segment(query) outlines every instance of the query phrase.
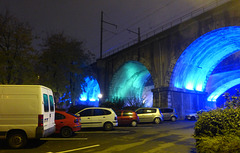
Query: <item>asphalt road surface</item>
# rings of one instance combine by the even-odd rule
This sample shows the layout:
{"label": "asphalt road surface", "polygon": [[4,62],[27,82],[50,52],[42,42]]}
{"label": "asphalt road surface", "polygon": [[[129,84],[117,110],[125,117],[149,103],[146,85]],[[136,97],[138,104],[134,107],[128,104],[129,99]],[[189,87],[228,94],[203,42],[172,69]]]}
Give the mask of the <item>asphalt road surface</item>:
{"label": "asphalt road surface", "polygon": [[196,152],[195,145],[194,146],[195,141],[192,136],[194,131],[194,127],[195,121],[178,121],[174,122],[168,121],[164,121],[163,123],[159,124],[148,123],[140,124],[136,127],[131,127],[125,126],[117,127],[112,131],[104,131],[101,129],[83,129],[70,138],[60,138],[57,134],[50,137],[41,139],[41,141],[30,141],[26,147],[22,149],[12,149],[8,148],[4,142],[0,140],[0,153],[194,153]]}

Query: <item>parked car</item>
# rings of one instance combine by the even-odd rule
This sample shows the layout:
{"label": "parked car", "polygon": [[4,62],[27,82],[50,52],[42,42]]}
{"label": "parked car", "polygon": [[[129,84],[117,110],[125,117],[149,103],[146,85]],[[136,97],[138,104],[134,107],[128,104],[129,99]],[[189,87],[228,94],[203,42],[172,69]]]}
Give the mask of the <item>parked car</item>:
{"label": "parked car", "polygon": [[81,122],[82,128],[100,127],[103,127],[105,131],[106,130],[111,130],[114,128],[112,127],[118,126],[117,116],[115,112],[110,108],[98,107],[88,107],[90,108],[86,108],[76,113],[76,115],[80,115],[81,118]]}
{"label": "parked car", "polygon": [[139,108],[135,111],[139,117],[139,122],[153,122],[157,124],[161,123],[163,120],[164,122],[163,115],[161,112],[160,108]]}
{"label": "parked car", "polygon": [[164,117],[164,120],[169,120],[173,121],[173,122],[177,120],[178,116],[176,112],[175,108],[160,108],[161,111]]}
{"label": "parked car", "polygon": [[77,116],[73,114],[70,114],[64,111],[56,110],[55,113],[55,119],[56,129],[55,133],[61,133],[59,134],[63,137],[69,137],[73,135],[75,131],[80,131],[81,129],[80,117]]}
{"label": "parked car", "polygon": [[136,112],[129,110],[118,110],[120,111],[116,111],[118,123],[118,125],[129,125],[133,127],[136,127],[139,121],[139,118],[137,114],[136,113]]}
{"label": "parked car", "polygon": [[197,115],[204,113],[202,112],[206,112],[209,110],[201,110],[199,111],[186,114],[185,119],[190,120],[196,120],[200,117]]}

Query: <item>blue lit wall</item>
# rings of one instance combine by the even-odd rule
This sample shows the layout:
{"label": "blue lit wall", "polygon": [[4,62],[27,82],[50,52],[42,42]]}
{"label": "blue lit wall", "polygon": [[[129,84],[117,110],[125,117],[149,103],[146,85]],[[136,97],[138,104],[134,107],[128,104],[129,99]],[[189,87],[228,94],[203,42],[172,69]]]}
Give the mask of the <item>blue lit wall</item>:
{"label": "blue lit wall", "polygon": [[150,74],[146,67],[142,64],[138,62],[133,61],[125,63],[114,75],[111,84],[111,86],[109,94],[111,98],[119,98],[123,99],[133,97],[138,98],[142,98],[143,90],[148,79],[150,75]]}
{"label": "blue lit wall", "polygon": [[[191,44],[182,54],[175,65],[172,77],[172,82],[174,87],[177,88],[190,90],[201,91],[205,91],[206,84],[211,73],[216,66],[218,64],[225,58],[230,55],[240,50],[240,27],[236,26],[226,27],[211,31],[207,33],[200,37]],[[219,88],[217,92],[227,91],[223,88]],[[236,82],[230,82],[234,84]]]}
{"label": "blue lit wall", "polygon": [[98,95],[100,94],[100,90],[99,85],[96,79],[91,79],[88,77],[86,77],[85,80],[87,84],[87,86],[85,88],[85,92],[83,92],[80,96],[79,100],[82,102],[90,102],[94,103],[95,102],[99,102],[99,100]]}
{"label": "blue lit wall", "polygon": [[215,74],[210,76],[209,81],[207,84],[207,85],[206,89],[209,94],[208,99],[206,100],[211,101],[215,101],[221,96],[229,89],[239,84],[240,84],[240,70],[234,70],[236,71],[231,71],[219,73]]}
{"label": "blue lit wall", "polygon": [[[216,102],[216,106],[219,107],[223,107],[226,101],[225,97],[222,95],[224,94],[220,95],[216,100],[218,100]],[[240,84],[239,84],[235,86],[234,86],[226,91],[226,92],[230,94],[230,96],[232,96],[236,95],[237,91],[236,89],[240,89]]]}

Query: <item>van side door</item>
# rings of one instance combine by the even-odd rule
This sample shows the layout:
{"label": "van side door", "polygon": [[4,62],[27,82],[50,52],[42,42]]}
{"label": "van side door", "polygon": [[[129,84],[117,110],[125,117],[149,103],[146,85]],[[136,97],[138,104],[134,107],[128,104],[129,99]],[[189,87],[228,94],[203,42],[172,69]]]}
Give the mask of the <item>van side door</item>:
{"label": "van side door", "polygon": [[43,93],[44,109],[43,124],[44,131],[45,130],[49,130],[54,128],[55,130],[55,107],[54,103],[53,96],[48,94],[49,93]]}

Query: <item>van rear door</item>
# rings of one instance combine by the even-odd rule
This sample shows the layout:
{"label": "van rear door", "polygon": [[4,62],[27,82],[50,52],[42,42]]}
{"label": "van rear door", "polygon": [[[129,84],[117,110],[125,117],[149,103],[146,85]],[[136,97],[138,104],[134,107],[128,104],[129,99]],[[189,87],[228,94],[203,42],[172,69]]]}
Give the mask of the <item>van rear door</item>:
{"label": "van rear door", "polygon": [[55,108],[52,92],[48,90],[44,89],[42,90],[43,94],[43,99],[44,107],[43,112],[44,110],[43,115],[43,123],[44,137],[45,137],[53,133],[54,133],[55,129]]}

